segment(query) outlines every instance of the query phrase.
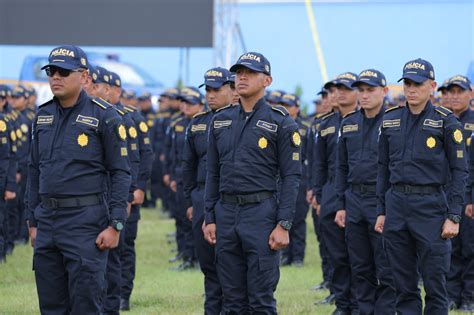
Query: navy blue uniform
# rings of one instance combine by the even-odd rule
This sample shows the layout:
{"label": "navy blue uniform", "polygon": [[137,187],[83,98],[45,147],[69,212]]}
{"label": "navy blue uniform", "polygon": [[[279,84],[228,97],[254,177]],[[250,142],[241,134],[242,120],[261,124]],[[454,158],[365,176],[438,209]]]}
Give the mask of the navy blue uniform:
{"label": "navy blue uniform", "polygon": [[[276,302],[273,295],[279,280],[279,252],[269,249],[269,236],[280,220],[293,221],[296,199],[301,171],[300,149],[301,141],[296,123],[289,116],[285,109],[280,107],[270,107],[262,97],[256,104],[251,113],[245,113],[241,106],[229,106],[218,111],[214,117],[209,136],[205,208],[205,224],[216,223],[217,228],[216,259],[217,268],[224,296],[223,310],[233,314],[254,313],[276,313]],[[278,174],[281,181],[281,192],[278,205],[275,196]]]}
{"label": "navy blue uniform", "polygon": [[3,196],[0,199],[0,263],[5,260],[5,248],[7,237],[7,233],[8,231],[4,225],[5,218],[7,215],[7,211],[3,197],[8,185],[9,177],[10,164],[12,159],[14,158],[11,153],[11,144],[10,133],[11,129],[9,129],[8,120],[5,115],[0,113],[0,196]]}
{"label": "navy blue uniform", "polygon": [[[129,113],[135,128],[138,134],[131,133],[129,128],[129,138],[135,137],[138,149],[139,161],[137,168],[137,175],[136,188],[146,192],[147,183],[150,177],[152,164],[154,157],[150,135],[150,131],[144,119],[137,110],[130,106],[124,106],[123,109]],[[137,237],[138,229],[138,222],[140,218],[140,205],[132,205],[130,215],[127,220],[125,230],[124,245],[122,249],[120,258],[122,267],[122,281],[121,298],[128,301],[133,289],[133,283],[136,271],[136,260],[135,241]]]}
{"label": "navy blue uniform", "polygon": [[[63,109],[55,98],[40,106],[33,130],[29,167],[28,193],[29,221],[30,226],[37,226],[37,236],[34,253],[34,266],[41,313],[52,313],[95,314],[101,311],[101,294],[105,287],[105,272],[108,251],[100,251],[96,245],[96,238],[109,224],[109,220],[119,220],[124,222],[126,218],[126,203],[131,181],[126,140],[126,129],[121,123],[121,118],[112,107],[94,102],[82,91],[77,102],[72,108]],[[104,192],[109,192],[109,203],[105,203]],[[109,176],[111,185],[106,185]]]}
{"label": "navy blue uniform", "polygon": [[204,238],[202,230],[202,225],[204,221],[204,191],[207,168],[207,157],[208,133],[214,113],[211,111],[196,114],[188,126],[183,156],[182,169],[183,176],[184,196],[188,205],[192,205],[193,211],[192,228],[195,248],[200,267],[205,277],[204,281],[205,291],[205,314],[220,314],[222,307],[222,290],[219,281],[215,264],[215,255],[214,246],[211,246]]}
{"label": "navy blue uniform", "polygon": [[[464,195],[467,173],[464,142],[462,138],[461,126],[454,115],[446,109],[433,106],[429,101],[424,109],[419,115],[412,115],[408,107],[395,107],[384,114],[379,142],[379,148],[377,188],[378,203],[377,208],[378,215],[386,215],[383,231],[384,245],[392,270],[397,297],[396,311],[405,314],[421,314],[422,306],[417,274],[417,265],[420,265],[426,293],[425,306],[425,314],[448,314],[448,293],[446,289],[446,277],[449,267],[451,248],[451,241],[441,238],[442,227],[449,213],[460,215],[464,205]],[[444,185],[449,186],[449,194],[445,193]]]}
{"label": "navy blue uniform", "polygon": [[313,192],[317,201],[320,206],[320,213],[319,220],[321,235],[327,248],[333,273],[331,280],[331,292],[335,295],[337,308],[342,310],[349,311],[357,308],[356,302],[353,295],[351,297],[351,272],[346,242],[344,229],[339,228],[334,221],[337,209],[335,187],[336,164],[337,152],[337,142],[339,129],[342,118],[340,114],[336,112],[331,112],[321,117],[320,127],[316,137],[313,153],[313,179],[314,185]]}
{"label": "navy blue uniform", "polygon": [[395,292],[389,266],[383,248],[381,235],[374,230],[376,218],[376,191],[378,136],[384,112],[383,106],[379,112],[374,118],[366,118],[363,108],[345,116],[341,123],[340,133],[338,144],[336,178],[336,192],[337,196],[336,209],[346,209],[345,231],[356,295],[360,314],[395,314]]}
{"label": "navy blue uniform", "polygon": [[[450,269],[447,280],[448,293],[451,300],[455,302],[458,306],[464,303],[470,303],[474,302],[474,220],[466,216],[464,211],[462,211],[462,219],[460,225],[459,235],[452,239],[452,249]],[[471,140],[471,135],[474,130],[474,111],[469,108],[459,116],[463,129],[463,134],[468,151],[472,153]],[[472,204],[472,182],[469,180],[465,197],[466,199],[466,204]],[[472,168],[472,158],[468,158],[470,167]],[[470,169],[470,175],[472,179],[474,170]]]}
{"label": "navy blue uniform", "polygon": [[[149,130],[149,135],[152,147],[153,149],[155,145],[156,140],[155,137],[156,133],[155,128],[156,130],[156,121],[157,115],[156,111],[152,108],[145,111],[143,110],[139,111],[143,119]],[[154,208],[156,203],[158,188],[159,183],[163,181],[159,178],[157,176],[152,176],[150,183],[150,198],[145,194],[144,206]],[[156,175],[156,168],[154,168],[155,174]],[[147,192],[147,189],[144,189],[145,193]],[[151,166],[153,167],[153,163]]]}

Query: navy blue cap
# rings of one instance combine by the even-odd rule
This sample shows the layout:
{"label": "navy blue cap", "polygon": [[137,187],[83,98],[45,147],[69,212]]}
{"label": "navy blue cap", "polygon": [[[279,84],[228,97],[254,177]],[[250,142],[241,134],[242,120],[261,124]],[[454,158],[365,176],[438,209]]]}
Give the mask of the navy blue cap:
{"label": "navy blue cap", "polygon": [[206,86],[217,89],[221,87],[225,84],[229,82],[231,82],[231,75],[230,71],[224,68],[218,67],[209,70],[205,73],[204,78],[204,83],[199,86],[199,88],[200,88],[205,85]]}
{"label": "navy blue cap", "polygon": [[333,84],[337,86],[338,85],[342,85],[348,88],[349,89],[353,89],[352,85],[357,79],[357,75],[354,73],[350,72],[346,72],[337,76],[335,80],[333,80]]}
{"label": "navy blue cap", "polygon": [[24,86],[25,90],[29,93],[29,96],[36,95],[36,91],[34,87],[28,86]]}
{"label": "navy blue cap", "polygon": [[140,101],[146,101],[151,100],[152,95],[151,94],[150,92],[145,91],[143,92],[136,98]]}
{"label": "navy blue cap", "polygon": [[167,97],[173,99],[177,99],[179,95],[179,90],[175,88],[168,88],[159,95],[162,96]]}
{"label": "navy blue cap", "polygon": [[285,93],[281,98],[281,103],[283,103],[283,104],[291,107],[295,106],[299,107],[300,105],[300,100],[298,96],[294,94],[289,93]]}
{"label": "navy blue cap", "polygon": [[321,90],[316,94],[319,95],[326,95],[328,94],[328,90],[326,88],[322,87]]}
{"label": "navy blue cap", "polygon": [[235,80],[236,74],[234,72],[230,72],[231,74],[229,80],[230,78],[230,82],[235,82]]}
{"label": "navy blue cap", "polygon": [[439,92],[443,92],[447,89],[448,85],[450,79],[445,79],[447,80],[443,81],[442,85],[439,86],[437,90]]}
{"label": "navy blue cap", "polygon": [[422,83],[429,79],[435,80],[434,69],[430,62],[427,61],[420,58],[413,60],[406,63],[403,69],[403,73],[402,78],[397,81],[399,82],[404,79],[408,79],[417,83]]}
{"label": "navy blue cap", "polygon": [[239,68],[244,67],[250,69],[254,71],[263,73],[267,75],[271,75],[271,69],[270,64],[266,57],[259,53],[253,52],[249,52],[240,56],[236,64],[233,65],[230,69],[231,72],[236,72]]}
{"label": "navy blue cap", "polygon": [[0,97],[5,98],[10,95],[11,95],[11,89],[8,85],[2,84],[0,86]]}
{"label": "navy blue cap", "polygon": [[28,98],[30,95],[30,93],[26,90],[24,86],[20,85],[17,85],[12,89],[11,94],[12,97],[23,97]]}
{"label": "navy blue cap", "polygon": [[[98,66],[94,66],[96,67],[92,67],[92,79],[93,83],[102,83],[109,84],[110,80],[109,72],[105,68]],[[91,68],[90,66],[89,69]]]}
{"label": "navy blue cap", "polygon": [[449,89],[453,86],[455,85],[465,90],[472,90],[471,85],[470,79],[466,77],[461,75],[457,75],[449,79],[448,83],[446,88]]}
{"label": "navy blue cap", "polygon": [[267,102],[276,103],[281,103],[282,101],[282,96],[287,93],[286,92],[282,90],[273,90],[275,91],[270,91],[266,96],[266,100]]}
{"label": "navy blue cap", "polygon": [[384,75],[384,74],[377,70],[373,69],[368,69],[363,71],[358,75],[357,80],[351,85],[354,87],[360,84],[366,84],[372,86],[378,86],[385,87],[386,85],[386,79]]}
{"label": "navy blue cap", "polygon": [[88,64],[87,57],[83,50],[77,46],[71,45],[63,45],[65,46],[60,46],[52,50],[49,56],[48,60],[48,64],[42,67],[41,70],[42,70],[48,67],[54,66],[65,69],[70,70],[81,68],[88,69]]}
{"label": "navy blue cap", "polygon": [[198,88],[192,87],[184,87],[184,88],[180,90],[180,94],[178,98],[183,101],[189,104],[195,105],[199,104],[203,104],[204,97]]}
{"label": "navy blue cap", "polygon": [[121,88],[122,84],[120,76],[116,73],[114,72],[110,72],[109,70],[109,83],[112,87],[113,86]]}
{"label": "navy blue cap", "polygon": [[132,90],[123,90],[122,93],[121,97],[124,98],[128,100],[136,98],[136,92]]}

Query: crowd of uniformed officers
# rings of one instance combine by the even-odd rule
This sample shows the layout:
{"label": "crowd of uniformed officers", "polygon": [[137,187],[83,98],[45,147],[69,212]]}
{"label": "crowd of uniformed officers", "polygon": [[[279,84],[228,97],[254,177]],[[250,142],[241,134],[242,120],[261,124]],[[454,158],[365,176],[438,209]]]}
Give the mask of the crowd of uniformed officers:
{"label": "crowd of uniformed officers", "polygon": [[[86,55],[78,46],[66,45],[53,49],[44,67],[54,99],[37,107],[35,90],[26,86],[0,86],[0,194],[0,263],[13,251],[15,244],[30,241],[34,247],[33,264],[41,314],[115,314],[129,309],[136,264],[135,244],[141,205],[154,208],[157,201],[174,220],[177,228],[168,241],[176,244],[175,270],[201,269],[204,275],[204,314],[277,314],[275,295],[281,266],[304,267],[307,215],[310,210],[319,246],[323,279],[313,290],[329,290],[329,296],[314,304],[335,304],[334,314],[446,314],[451,310],[474,312],[474,216],[473,212],[474,150],[470,150],[474,121],[472,84],[466,76],[455,75],[437,88],[433,66],[423,58],[407,62],[402,70],[403,95],[389,97],[386,78],[379,70],[367,69],[358,74],[347,72],[324,84],[313,115],[304,115],[299,96],[279,90],[265,91],[272,83],[270,62],[260,53],[244,53],[230,69],[218,67],[206,70],[201,86],[165,89],[160,95],[157,111],[152,104],[152,94],[123,90],[120,75],[89,63]],[[420,283],[426,292],[424,307],[420,296]]]}

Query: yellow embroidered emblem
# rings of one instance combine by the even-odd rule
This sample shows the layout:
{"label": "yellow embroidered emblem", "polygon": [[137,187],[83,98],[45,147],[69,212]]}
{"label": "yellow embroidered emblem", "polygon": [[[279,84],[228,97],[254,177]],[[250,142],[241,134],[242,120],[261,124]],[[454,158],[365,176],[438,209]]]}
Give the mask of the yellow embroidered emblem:
{"label": "yellow embroidered emblem", "polygon": [[17,138],[16,135],[15,131],[12,130],[10,133],[10,137],[12,141],[16,141]]}
{"label": "yellow embroidered emblem", "polygon": [[29,129],[27,124],[22,124],[21,127],[21,131],[26,134],[27,133]]}
{"label": "yellow embroidered emblem", "polygon": [[149,127],[153,127],[154,123],[155,122],[151,119],[147,121],[148,128]]}
{"label": "yellow embroidered emblem", "polygon": [[21,130],[19,129],[17,129],[16,132],[17,138],[22,138],[23,134]]}
{"label": "yellow embroidered emblem", "polygon": [[264,149],[268,146],[268,142],[266,138],[262,137],[258,140],[258,144],[259,148]]}
{"label": "yellow embroidered emblem", "polygon": [[148,127],[146,123],[142,121],[141,123],[140,121],[139,127],[140,131],[143,131],[141,132],[146,133],[148,131]]}
{"label": "yellow embroidered emblem", "polygon": [[5,132],[7,128],[7,126],[5,122],[6,121],[0,120],[0,132]]}
{"label": "yellow embroidered emblem", "polygon": [[453,133],[453,138],[455,142],[459,144],[460,143],[463,141],[463,135],[460,129],[456,129]]}
{"label": "yellow embroidered emblem", "polygon": [[292,141],[295,146],[298,147],[301,145],[301,138],[300,134],[296,131],[292,134]]}
{"label": "yellow embroidered emblem", "polygon": [[300,160],[300,156],[298,152],[294,152],[296,153],[293,153],[292,158],[294,161],[298,161]]}
{"label": "yellow embroidered emblem", "polygon": [[127,148],[125,147],[121,147],[121,156],[127,156],[128,154]]}
{"label": "yellow embroidered emblem", "polygon": [[132,126],[132,127],[129,128],[129,134],[131,138],[135,139],[137,136],[137,132],[136,128]]}
{"label": "yellow embroidered emblem", "polygon": [[126,130],[125,128],[121,123],[118,128],[118,132],[119,136],[122,140],[126,140]]}
{"label": "yellow embroidered emblem", "polygon": [[83,133],[79,135],[77,139],[77,144],[78,142],[79,146],[84,147],[88,145],[88,136],[85,134]]}
{"label": "yellow embroidered emblem", "polygon": [[426,141],[426,146],[431,149],[435,147],[436,145],[436,141],[434,137],[428,137]]}
{"label": "yellow embroidered emblem", "polygon": [[471,145],[471,138],[470,137],[466,139],[466,145],[469,146]]}

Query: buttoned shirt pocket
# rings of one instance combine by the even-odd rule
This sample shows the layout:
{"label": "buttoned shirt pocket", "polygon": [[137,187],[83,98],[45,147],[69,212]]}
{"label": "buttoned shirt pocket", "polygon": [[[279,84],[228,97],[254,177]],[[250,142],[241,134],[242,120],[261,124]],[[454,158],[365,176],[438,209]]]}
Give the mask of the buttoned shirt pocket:
{"label": "buttoned shirt pocket", "polygon": [[40,160],[44,160],[49,159],[51,148],[51,141],[53,140],[54,134],[54,130],[55,130],[53,125],[45,124],[39,124],[35,127],[37,128],[38,150]]}
{"label": "buttoned shirt pocket", "polygon": [[404,143],[406,140],[403,135],[400,127],[388,127],[390,128],[385,128],[384,132],[387,137],[388,142],[389,146],[389,154],[390,160],[394,161],[395,160],[400,160],[402,157],[404,147]]}
{"label": "buttoned shirt pocket", "polygon": [[[71,156],[72,159],[77,160],[102,160],[103,151],[100,136],[98,129],[93,127],[75,123],[72,123],[65,131],[65,135],[63,145],[64,148],[63,153]],[[116,133],[119,133],[118,129]]]}

